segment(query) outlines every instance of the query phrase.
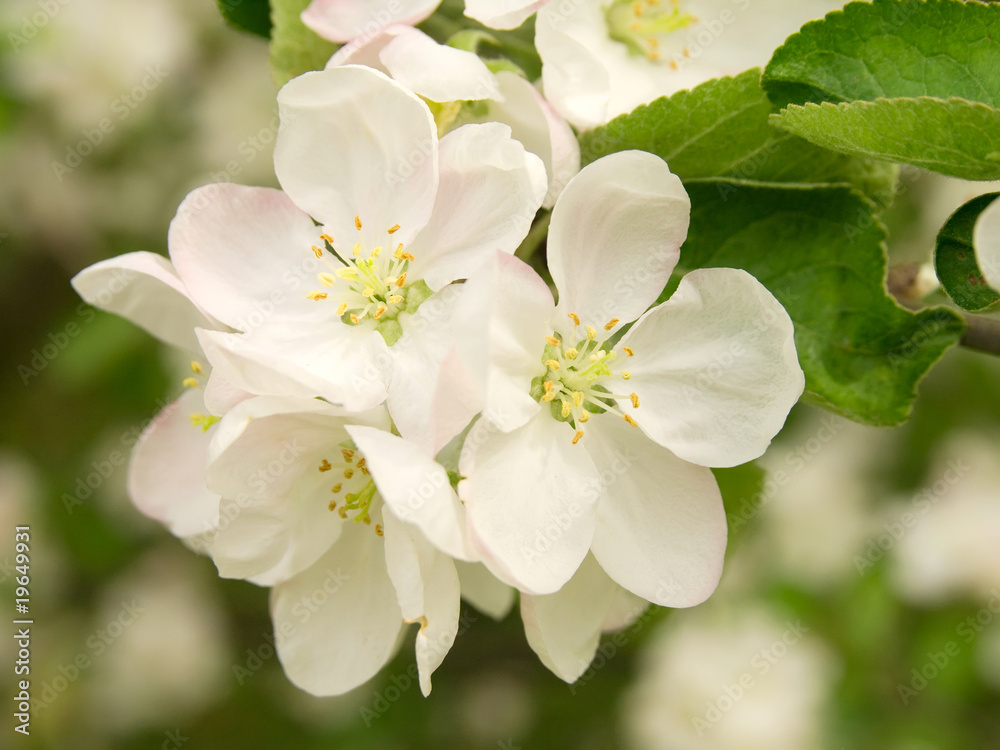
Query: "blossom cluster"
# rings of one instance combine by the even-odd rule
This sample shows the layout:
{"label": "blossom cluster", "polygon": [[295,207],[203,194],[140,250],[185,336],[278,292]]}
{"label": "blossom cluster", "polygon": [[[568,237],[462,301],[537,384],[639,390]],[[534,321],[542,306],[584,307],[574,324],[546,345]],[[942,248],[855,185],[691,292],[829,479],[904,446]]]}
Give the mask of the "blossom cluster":
{"label": "blossom cluster", "polygon": [[[417,623],[416,658],[424,694],[458,633],[461,598],[497,618],[506,615],[517,597],[528,643],[555,675],[572,682],[587,669],[603,632],[630,623],[649,604],[686,608],[707,599],[720,580],[727,538],[725,512],[711,468],[734,466],[761,456],[805,386],[788,314],[758,281],[742,270],[715,268],[687,272],[664,302],[688,229],[690,202],[682,182],[660,157],[641,151],[620,151],[581,168],[576,132],[638,103],[594,58],[609,44],[622,63],[655,65],[676,34],[701,22],[677,3],[576,2],[572,14],[559,2],[468,2],[468,15],[503,29],[515,26],[536,10],[545,97],[516,70],[494,70],[474,53],[439,44],[411,25],[433,13],[437,2],[315,0],[302,19],[319,34],[344,44],[324,70],[306,73],[281,88],[274,165],[281,190],[215,183],[195,190],[182,202],[168,232],[169,258],[142,251],[102,261],[76,275],[74,286],[87,301],[124,316],[192,356],[185,392],[146,430],[131,459],[128,489],[137,508],[213,559],[221,575],[269,587],[278,655],[291,681],[317,695],[341,694],[371,679],[397,651],[408,624]],[[547,280],[514,251],[547,220]],[[699,72],[666,56],[661,72],[688,87]],[[593,17],[610,36],[599,45],[586,42]],[[588,79],[616,92],[614,97],[579,89]],[[132,281],[106,292],[123,271]],[[364,30],[383,11],[389,22]],[[701,76],[725,73],[714,62]]]}

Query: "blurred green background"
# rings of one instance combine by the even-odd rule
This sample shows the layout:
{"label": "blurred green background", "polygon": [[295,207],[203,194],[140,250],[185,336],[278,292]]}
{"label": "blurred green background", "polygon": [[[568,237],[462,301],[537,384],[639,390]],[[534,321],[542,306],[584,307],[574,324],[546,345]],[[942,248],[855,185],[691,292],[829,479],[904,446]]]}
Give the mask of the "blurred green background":
{"label": "blurred green background", "polygon": [[[526,645],[516,611],[499,623],[467,607],[462,632],[424,700],[412,679],[412,638],[378,679],[341,698],[317,699],[290,686],[272,653],[266,591],[244,582],[220,580],[210,560],[196,555],[129,505],[124,458],[144,425],[181,390],[182,360],[132,325],[81,304],[68,283],[77,271],[98,260],[137,249],[166,253],[167,224],[187,190],[217,180],[273,186],[271,151],[277,120],[265,41],[228,29],[209,0],[3,0],[0,19],[0,324],[3,340],[0,394],[0,573],[3,609],[14,617],[14,526],[31,526],[31,688],[35,702],[29,738],[13,732],[15,641],[0,637],[6,707],[1,747],[62,748],[554,748],[799,748],[1000,749],[1000,362],[969,351],[952,350],[923,383],[913,418],[899,430],[868,429],[802,406],[761,462],[768,478],[749,468],[721,474],[730,520],[730,550],[723,584],[706,605],[685,611],[651,610],[627,630],[606,638],[591,669],[572,687],[549,674]],[[936,229],[954,208],[986,187],[907,172],[889,220],[894,261],[926,261]]]}

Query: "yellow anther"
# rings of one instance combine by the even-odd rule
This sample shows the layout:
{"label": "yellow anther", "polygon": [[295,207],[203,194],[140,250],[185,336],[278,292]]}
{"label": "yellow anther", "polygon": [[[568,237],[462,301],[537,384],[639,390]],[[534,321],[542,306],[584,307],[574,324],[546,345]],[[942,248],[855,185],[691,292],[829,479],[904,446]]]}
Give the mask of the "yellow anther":
{"label": "yellow anther", "polygon": [[361,252],[361,243],[358,243],[353,246],[352,253],[355,257],[360,256]]}
{"label": "yellow anther", "polygon": [[335,284],[336,280],[336,276],[332,274],[327,272],[322,273],[318,274],[318,279],[323,286],[327,287],[331,287]]}
{"label": "yellow anther", "polygon": [[384,534],[382,525],[376,523],[375,528],[375,532],[377,536],[382,537],[383,537]]}
{"label": "yellow anther", "polygon": [[342,506],[337,509],[338,514],[342,519],[346,519],[347,517],[347,509],[343,506]]}
{"label": "yellow anther", "polygon": [[362,223],[360,217],[356,215],[354,219],[355,226],[357,230],[361,230],[362,228]]}
{"label": "yellow anther", "polygon": [[635,409],[639,408],[640,404],[639,397],[637,393],[634,392],[630,394],[631,403]]}
{"label": "yellow anther", "polygon": [[590,415],[588,411],[583,411],[578,418],[579,423],[585,423],[589,421]]}
{"label": "yellow anther", "polygon": [[400,295],[390,295],[387,299],[388,304],[396,304],[400,303],[405,299]]}
{"label": "yellow anther", "polygon": [[622,347],[622,348],[626,355],[630,357],[634,356],[634,350],[629,347],[625,346]]}
{"label": "yellow anther", "polygon": [[190,377],[183,380],[182,383],[185,387],[192,388],[197,387],[199,384],[198,380],[192,377]]}
{"label": "yellow anther", "polygon": [[191,370],[197,375],[203,374],[203,367],[200,363],[196,361],[191,361],[190,366]]}
{"label": "yellow anther", "polygon": [[323,459],[321,463],[318,468],[319,472],[323,473],[332,470],[332,466],[327,459]]}
{"label": "yellow anther", "polygon": [[318,301],[326,299],[329,296],[325,293],[320,291],[314,291],[309,292],[306,296],[307,298],[314,301]]}
{"label": "yellow anther", "polygon": [[373,318],[376,319],[380,318],[387,310],[387,306],[383,304],[380,304],[373,315]]}
{"label": "yellow anther", "polygon": [[622,370],[621,375],[624,380],[628,380],[632,377],[630,372],[626,370]]}
{"label": "yellow anther", "polygon": [[382,251],[384,247],[380,246],[375,247],[370,253],[370,258],[378,258]]}
{"label": "yellow anther", "polygon": [[553,359],[548,359],[544,363],[549,370],[556,371],[560,370],[560,366],[559,362]]}
{"label": "yellow anther", "polygon": [[353,477],[354,471],[352,467],[349,467],[344,470],[343,475],[345,479],[349,479]]}
{"label": "yellow anther", "polygon": [[337,508],[337,504],[336,500],[331,500],[328,505],[328,510],[332,512],[336,510]]}
{"label": "yellow anther", "polygon": [[362,519],[363,522],[367,525],[371,525],[371,521],[370,517],[366,515]]}
{"label": "yellow anther", "polygon": [[572,440],[572,444],[575,446],[584,435],[583,431],[577,431],[574,436]]}
{"label": "yellow anther", "polygon": [[392,227],[387,230],[388,235],[389,234],[393,234],[400,229],[400,225],[397,223]]}
{"label": "yellow anther", "polygon": [[364,297],[369,298],[373,295],[375,290],[370,286],[366,286],[363,291],[362,294]]}
{"label": "yellow anther", "polygon": [[572,401],[574,406],[578,407],[582,407],[584,400],[584,393],[576,391],[571,394]]}
{"label": "yellow anther", "polygon": [[364,468],[366,464],[366,459],[363,457],[358,460],[356,467],[359,469],[364,469]]}
{"label": "yellow anther", "polygon": [[588,340],[594,340],[596,337],[596,330],[591,326],[587,324],[586,331]]}
{"label": "yellow anther", "polygon": [[566,418],[570,416],[572,407],[569,401],[562,400],[562,404],[561,413],[563,418]]}
{"label": "yellow anther", "polygon": [[355,453],[353,450],[346,448],[342,448],[341,453],[346,463],[352,463]]}
{"label": "yellow anther", "polygon": [[341,483],[337,483],[331,488],[331,492],[332,492],[336,494],[340,492],[342,488],[342,484]]}
{"label": "yellow anther", "polygon": [[352,324],[357,325],[360,321],[360,319],[358,315],[354,313],[350,313],[350,320]]}
{"label": "yellow anther", "polygon": [[396,279],[395,284],[396,286],[401,288],[405,286],[407,275],[404,271],[404,273]]}
{"label": "yellow anther", "polygon": [[332,245],[334,242],[334,238],[330,234],[324,233],[319,236],[323,241]]}
{"label": "yellow anther", "polygon": [[546,393],[541,397],[541,402],[546,403],[553,401],[555,397],[555,393],[550,391]]}
{"label": "yellow anther", "polygon": [[624,421],[625,421],[629,424],[634,427],[638,427],[637,423],[631,416],[626,414],[627,415],[623,415]]}
{"label": "yellow anther", "polygon": [[407,252],[401,252],[401,253],[400,257],[405,260],[409,261],[413,261],[415,260],[415,256]]}
{"label": "yellow anther", "polygon": [[570,312],[572,313],[568,313],[568,317],[572,320],[575,326],[581,325],[580,324],[580,320],[577,314]]}
{"label": "yellow anther", "polygon": [[337,307],[336,313],[339,317],[344,315],[346,311],[348,306],[347,302],[343,302]]}
{"label": "yellow anther", "polygon": [[675,71],[678,70],[679,66],[675,60],[671,60],[668,64],[671,69]]}
{"label": "yellow anther", "polygon": [[322,259],[323,255],[323,250],[314,244],[311,248],[314,254],[317,259]]}
{"label": "yellow anther", "polygon": [[564,356],[568,359],[573,360],[577,357],[579,353],[576,348],[570,348],[564,351]]}
{"label": "yellow anther", "polygon": [[619,318],[613,318],[607,322],[604,327],[604,330],[609,331],[619,322]]}
{"label": "yellow anther", "polygon": [[560,345],[560,340],[552,336],[546,336],[545,339],[549,345],[554,347]]}

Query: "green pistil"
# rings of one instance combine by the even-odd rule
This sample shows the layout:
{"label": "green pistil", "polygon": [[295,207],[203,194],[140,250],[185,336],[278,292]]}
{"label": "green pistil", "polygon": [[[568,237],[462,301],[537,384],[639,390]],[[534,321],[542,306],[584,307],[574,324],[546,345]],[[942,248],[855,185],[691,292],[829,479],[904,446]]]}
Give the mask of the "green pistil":
{"label": "green pistil", "polygon": [[201,427],[202,431],[205,432],[213,425],[220,421],[221,417],[195,413],[190,415],[191,424],[195,427]]}
{"label": "green pistil", "polygon": [[657,50],[660,41],[657,37],[687,28],[698,20],[689,13],[681,11],[677,0],[616,0],[604,11],[610,38],[625,45],[631,54],[643,56],[655,60],[659,58]]}
{"label": "green pistil", "polygon": [[354,518],[354,523],[363,522],[370,525],[369,509],[372,501],[377,490],[374,481],[370,479],[360,492],[347,494],[344,498],[345,502],[343,507],[348,511],[358,510],[358,514]]}

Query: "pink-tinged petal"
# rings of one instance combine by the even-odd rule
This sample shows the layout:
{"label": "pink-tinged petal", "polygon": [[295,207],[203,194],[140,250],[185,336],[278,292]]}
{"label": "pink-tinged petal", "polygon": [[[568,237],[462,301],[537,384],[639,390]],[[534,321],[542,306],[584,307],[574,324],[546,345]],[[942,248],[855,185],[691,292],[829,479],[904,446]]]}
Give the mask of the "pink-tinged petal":
{"label": "pink-tinged petal", "polygon": [[435,102],[446,102],[461,100],[497,99],[501,96],[496,77],[476,54],[438,43],[421,31],[411,28],[401,28],[391,42],[385,46],[380,55],[380,59],[392,77],[419,95]]}
{"label": "pink-tinged petal", "polygon": [[347,65],[363,65],[378,70],[383,73],[389,74],[379,57],[383,48],[392,41],[401,30],[411,28],[406,26],[390,26],[382,29],[374,35],[364,35],[339,48],[326,64],[325,69]]}
{"label": "pink-tinged petal", "polygon": [[[436,126],[427,105],[412,92],[372,68],[350,65],[307,73],[288,82],[277,95],[281,122],[275,146],[275,170],[281,185],[296,204],[326,226],[342,255],[348,255],[359,240],[371,249],[389,242],[387,230],[398,224],[400,228],[390,240],[407,245],[429,220],[438,186],[438,144]],[[361,218],[362,230],[355,229],[355,216]]]}
{"label": "pink-tinged petal", "polygon": [[455,280],[467,277],[478,268],[497,250],[512,254],[526,235],[547,190],[547,179],[542,161],[510,137],[510,128],[498,123],[464,126],[446,135],[440,142],[441,178],[434,210],[429,222],[409,248],[416,259],[411,265],[416,276],[436,290]]}
{"label": "pink-tinged petal", "polygon": [[141,513],[166,525],[175,536],[184,537],[213,532],[219,517],[219,495],[206,488],[206,469],[209,445],[214,433],[191,425],[190,414],[205,412],[201,391],[190,389],[174,402],[164,408],[143,432],[134,448],[129,466],[127,483],[129,496]]}
{"label": "pink-tinged petal", "polygon": [[528,151],[537,155],[545,166],[549,182],[547,192],[542,203],[542,208],[551,208],[564,187],[580,169],[580,154],[579,141],[568,124],[524,77],[509,71],[502,71],[496,74],[503,100],[488,102],[485,114],[468,121],[474,123],[499,122],[510,126],[512,137],[523,144]]}
{"label": "pink-tinged petal", "polygon": [[404,625],[394,588],[386,570],[382,541],[370,527],[351,524],[336,544],[310,568],[294,578],[272,588],[271,613],[274,626],[278,656],[289,679],[301,689],[318,696],[340,695],[364,683],[376,674],[394,654]]}
{"label": "pink-tinged petal", "polygon": [[457,427],[443,417],[442,405],[435,405],[435,395],[441,369],[449,352],[454,344],[452,321],[455,306],[461,294],[459,286],[452,284],[424,301],[414,314],[399,317],[404,334],[388,351],[393,361],[387,404],[398,432],[405,439],[421,447],[428,456],[436,455],[468,422],[472,415]]}
{"label": "pink-tinged petal", "polygon": [[207,358],[213,367],[213,377],[222,377],[236,390],[262,395],[321,397],[355,411],[371,409],[385,400],[391,362],[384,340],[379,333],[347,326],[336,320],[326,339],[321,337],[324,332],[289,326],[264,327],[246,335],[199,331],[199,338]]}
{"label": "pink-tinged petal", "polygon": [[460,472],[467,478],[459,484],[459,493],[465,503],[472,537],[486,565],[498,578],[529,593],[546,594],[556,591],[571,578],[586,555],[594,534],[595,502],[598,496],[596,468],[583,446],[572,444],[573,430],[569,425],[555,421],[547,411],[541,412],[521,428],[510,433],[492,432],[470,450],[463,451]]}
{"label": "pink-tinged petal", "polygon": [[504,619],[514,605],[515,589],[499,580],[481,563],[467,563],[456,561],[456,566],[461,586],[461,594],[472,606],[496,620]]}
{"label": "pink-tinged petal", "polygon": [[450,556],[465,560],[474,560],[474,555],[469,547],[465,530],[465,510],[451,486],[446,470],[418,447],[388,432],[363,426],[348,426],[347,430],[366,460],[373,479],[390,513],[399,519],[416,527],[437,548]]}
{"label": "pink-tinged petal", "polygon": [[222,372],[213,369],[204,390],[204,397],[205,405],[210,414],[221,416],[227,413],[239,403],[257,395],[242,389],[226,380]]}
{"label": "pink-tinged petal", "polygon": [[531,0],[527,2],[523,0],[466,0],[465,15],[477,21],[490,28],[499,29],[513,29],[519,27],[529,16],[549,2],[549,0]]}
{"label": "pink-tinged petal", "polygon": [[194,331],[195,327],[220,328],[220,324],[198,309],[169,260],[150,252],[140,251],[101,261],[79,272],[71,281],[74,288],[85,301],[101,309],[124,317],[163,341],[195,353],[201,352]]}
{"label": "pink-tinged petal", "polygon": [[995,289],[1000,289],[1000,200],[995,200],[979,215],[974,228],[973,243],[978,263],[989,285]]}
{"label": "pink-tinged petal", "polygon": [[336,42],[348,42],[378,34],[384,27],[395,24],[414,25],[429,17],[440,4],[440,0],[313,0],[301,15],[303,23],[323,38]]}
{"label": "pink-tinged petal", "polygon": [[397,519],[389,512],[384,517],[385,558],[387,570],[396,590],[404,621],[408,623],[420,623],[420,628],[416,636],[415,651],[421,690],[425,697],[431,692],[431,674],[443,662],[457,635],[460,611],[460,585],[454,562],[450,558],[436,550],[415,527]]}
{"label": "pink-tinged petal", "polygon": [[619,405],[631,414],[648,436],[684,460],[706,466],[726,467],[738,465],[760,456],[783,425],[788,413],[803,392],[804,377],[796,356],[792,323],[783,307],[766,288],[745,271],[733,269],[703,269],[688,273],[670,299],[644,315],[620,342],[634,350],[635,356],[629,359],[630,385],[638,395],[641,407],[636,409],[625,399]]}
{"label": "pink-tinged petal", "polygon": [[530,396],[531,380],[546,371],[542,359],[546,336],[551,334],[549,323],[554,307],[551,294],[546,284],[528,265],[514,257],[499,252],[466,281],[455,311],[454,326],[458,354],[467,380],[476,384],[483,396],[482,410],[490,423],[505,431],[512,430],[524,424],[540,411],[540,405]]}
{"label": "pink-tinged petal", "polygon": [[547,247],[548,265],[559,294],[556,319],[567,334],[572,325],[566,315],[576,313],[583,323],[601,330],[612,320],[620,321],[605,330],[612,334],[621,325],[639,317],[663,290],[677,261],[689,224],[690,202],[682,183],[659,157],[639,150],[615,153],[590,164],[568,183],[553,211]]}
{"label": "pink-tinged petal", "polygon": [[623,421],[608,415],[592,420],[593,427],[583,441],[600,473],[602,489],[597,508],[597,525],[592,546],[593,554],[604,569],[620,586],[649,601],[663,606],[684,607],[701,603],[714,591],[721,575],[727,539],[726,517],[717,483],[709,469],[683,461]]}
{"label": "pink-tinged petal", "polygon": [[184,199],[170,225],[168,240],[172,262],[191,296],[204,310],[232,328],[243,330],[254,327],[254,320],[276,317],[315,318],[324,311],[301,294],[289,294],[296,277],[316,268],[317,260],[310,249],[322,231],[280,191],[224,183],[197,188]]}
{"label": "pink-tinged petal", "polygon": [[574,575],[560,591],[543,596],[521,595],[521,614],[528,642],[545,666],[566,682],[572,683],[585,671],[596,653],[602,631],[602,625],[610,609],[618,588],[589,554]]}
{"label": "pink-tinged petal", "polygon": [[212,554],[222,576],[248,578],[265,585],[290,578],[308,567],[336,541],[345,526],[354,526],[329,509],[330,502],[337,499],[330,489],[342,480],[335,473],[319,470],[325,459],[332,464],[340,461],[338,444],[349,437],[343,426],[348,421],[388,428],[388,420],[384,408],[356,415],[315,399],[261,397],[240,403],[217,424],[208,471],[208,486],[241,509],[220,528]]}

